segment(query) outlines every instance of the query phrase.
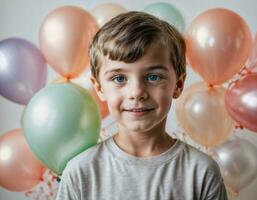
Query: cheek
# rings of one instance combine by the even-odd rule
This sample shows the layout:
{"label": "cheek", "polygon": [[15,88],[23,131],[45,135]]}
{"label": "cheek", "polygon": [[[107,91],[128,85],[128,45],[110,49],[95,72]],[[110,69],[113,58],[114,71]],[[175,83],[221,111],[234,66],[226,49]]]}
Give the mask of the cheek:
{"label": "cheek", "polygon": [[121,101],[122,98],[120,97],[119,92],[116,92],[118,91],[111,89],[113,90],[105,90],[105,94],[107,103],[110,113],[114,112],[116,108],[117,110],[120,107]]}
{"label": "cheek", "polygon": [[161,104],[164,109],[167,109],[167,107],[170,107],[172,100],[173,95],[172,88],[168,87],[164,87],[160,88],[160,90],[156,91],[154,95],[155,95],[156,99],[159,103],[160,104]]}

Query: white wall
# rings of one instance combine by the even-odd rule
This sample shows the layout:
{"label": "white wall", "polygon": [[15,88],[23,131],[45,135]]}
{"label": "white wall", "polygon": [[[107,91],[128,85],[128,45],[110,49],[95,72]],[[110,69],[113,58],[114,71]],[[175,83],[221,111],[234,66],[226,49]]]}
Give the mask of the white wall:
{"label": "white wall", "polygon": [[[0,0],[0,40],[12,37],[19,37],[24,38],[38,45],[38,33],[40,25],[44,17],[53,9],[63,5],[78,5],[83,7],[84,9],[89,10],[99,3],[107,2],[109,1],[97,0],[53,0],[55,1],[47,0],[15,0]],[[230,9],[241,15],[249,25],[252,33],[256,33],[257,27],[256,18],[257,20],[257,1],[253,0],[230,1],[218,0],[169,0],[168,2],[176,6],[184,16],[187,27],[195,16],[210,8],[217,7],[221,7]],[[20,127],[20,119],[22,111],[24,107],[9,101],[1,97],[0,98],[0,135],[12,129]],[[158,2],[155,0],[145,0],[141,1],[135,0],[115,0],[113,1],[124,6],[129,10],[141,10],[147,5],[153,2]],[[246,200],[257,200],[257,178],[255,181],[241,192],[239,199]],[[27,200],[23,193],[10,192],[2,188],[0,190],[0,200]],[[174,122],[174,109],[172,109],[169,116],[168,130],[176,130],[177,128],[176,122]],[[187,85],[199,79],[199,77],[190,70],[186,84]],[[250,138],[257,146],[257,134],[248,132],[246,133]],[[48,81],[55,79],[58,76],[49,68]],[[231,196],[230,199],[234,199]]]}

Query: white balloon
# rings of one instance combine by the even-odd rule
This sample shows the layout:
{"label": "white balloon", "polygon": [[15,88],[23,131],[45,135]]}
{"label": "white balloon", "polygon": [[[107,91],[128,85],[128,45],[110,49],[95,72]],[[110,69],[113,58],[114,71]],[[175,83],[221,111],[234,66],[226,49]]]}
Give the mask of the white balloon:
{"label": "white balloon", "polygon": [[217,161],[221,169],[222,174],[226,185],[235,194],[239,194],[239,191],[243,189],[255,179],[257,175],[257,148],[250,142],[245,139],[236,137],[235,136],[222,144],[214,148],[213,158]]}

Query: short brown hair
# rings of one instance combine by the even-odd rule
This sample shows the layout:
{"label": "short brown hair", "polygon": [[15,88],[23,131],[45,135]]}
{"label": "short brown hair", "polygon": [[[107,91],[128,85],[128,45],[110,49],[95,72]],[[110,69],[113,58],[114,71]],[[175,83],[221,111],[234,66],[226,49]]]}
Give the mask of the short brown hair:
{"label": "short brown hair", "polygon": [[89,53],[92,77],[93,75],[98,81],[100,68],[102,64],[101,59],[105,56],[112,60],[130,63],[135,62],[145,54],[147,50],[160,41],[163,45],[167,46],[170,53],[171,62],[178,78],[186,72],[185,65],[186,65],[185,56],[185,51],[186,49],[185,42],[182,35],[170,24],[151,15],[143,12],[131,11],[117,16],[112,19],[103,26],[96,34],[89,49]]}

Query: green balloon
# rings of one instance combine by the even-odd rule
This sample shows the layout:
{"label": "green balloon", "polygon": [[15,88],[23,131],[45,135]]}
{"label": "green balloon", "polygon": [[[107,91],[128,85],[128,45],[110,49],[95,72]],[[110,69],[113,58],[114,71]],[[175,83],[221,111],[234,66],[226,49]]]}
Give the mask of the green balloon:
{"label": "green balloon", "polygon": [[86,89],[72,83],[59,83],[57,84],[52,84],[42,89],[32,97],[23,114],[22,122],[22,126],[25,137],[31,149],[40,160],[50,169],[57,174],[61,175],[68,161],[81,152],[96,144],[98,140],[100,132],[100,114],[99,109],[93,98]]}
{"label": "green balloon", "polygon": [[149,5],[145,8],[142,10],[145,12],[155,16],[162,20],[163,20],[176,27],[180,33],[184,33],[185,29],[185,23],[182,15],[179,10],[169,3],[160,2],[158,3],[154,3]]}

